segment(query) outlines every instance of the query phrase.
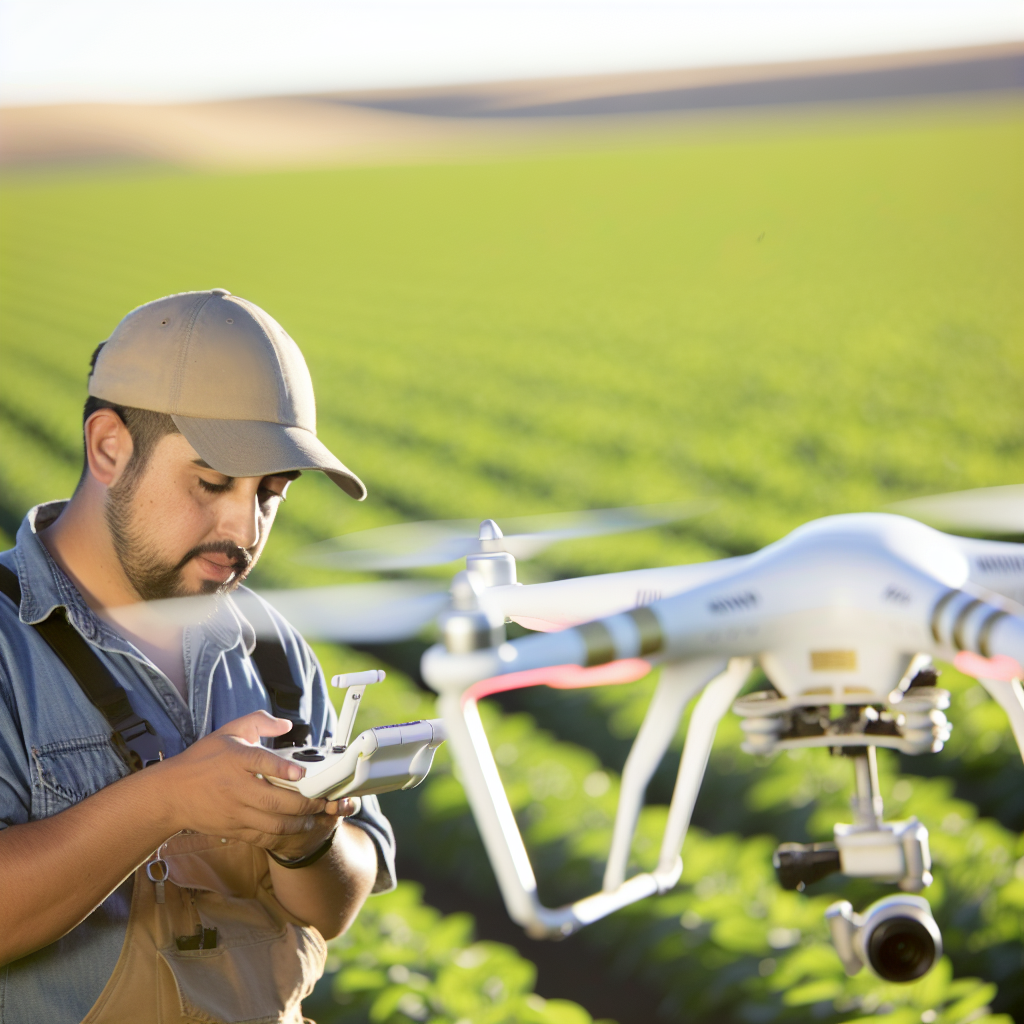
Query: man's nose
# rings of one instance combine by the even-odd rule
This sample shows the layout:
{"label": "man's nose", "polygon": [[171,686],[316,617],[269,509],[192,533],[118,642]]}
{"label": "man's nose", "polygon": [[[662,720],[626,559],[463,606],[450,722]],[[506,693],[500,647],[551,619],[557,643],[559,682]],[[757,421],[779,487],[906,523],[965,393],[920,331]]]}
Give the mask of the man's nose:
{"label": "man's nose", "polygon": [[230,540],[240,547],[248,550],[255,546],[259,538],[259,507],[256,495],[244,487],[236,487],[224,497],[228,499],[222,504],[221,514],[220,531],[224,539]]}

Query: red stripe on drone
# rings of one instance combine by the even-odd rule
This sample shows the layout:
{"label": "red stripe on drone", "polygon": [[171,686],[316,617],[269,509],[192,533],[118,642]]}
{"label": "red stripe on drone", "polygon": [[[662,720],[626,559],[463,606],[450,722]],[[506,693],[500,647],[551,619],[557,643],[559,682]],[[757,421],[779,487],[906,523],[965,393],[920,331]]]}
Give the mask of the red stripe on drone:
{"label": "red stripe on drone", "polygon": [[960,651],[954,659],[954,665],[961,673],[972,677],[1006,682],[1021,678],[1022,672],[1020,664],[1012,657],[1001,655],[990,658],[986,658],[968,651]]}
{"label": "red stripe on drone", "polygon": [[470,700],[475,701],[494,694],[522,688],[544,685],[559,689],[570,689],[635,682],[649,674],[651,670],[650,662],[637,658],[616,661],[588,668],[570,664],[528,670],[489,678],[471,685],[462,695],[463,704]]}

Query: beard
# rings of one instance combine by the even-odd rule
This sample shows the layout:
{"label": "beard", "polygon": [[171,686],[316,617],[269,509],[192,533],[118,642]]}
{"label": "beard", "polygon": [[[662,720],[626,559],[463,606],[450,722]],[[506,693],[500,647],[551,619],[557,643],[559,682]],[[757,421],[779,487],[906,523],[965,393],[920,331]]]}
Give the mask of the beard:
{"label": "beard", "polygon": [[[127,473],[107,494],[105,516],[117,557],[125,575],[144,602],[169,598],[227,593],[237,588],[253,567],[254,559],[250,552],[227,540],[199,545],[191,549],[178,562],[168,562],[155,552],[133,513],[133,501],[137,480]],[[183,570],[191,560],[206,554],[220,554],[228,556],[234,572],[224,583],[204,579],[197,589],[189,589],[183,579]]]}

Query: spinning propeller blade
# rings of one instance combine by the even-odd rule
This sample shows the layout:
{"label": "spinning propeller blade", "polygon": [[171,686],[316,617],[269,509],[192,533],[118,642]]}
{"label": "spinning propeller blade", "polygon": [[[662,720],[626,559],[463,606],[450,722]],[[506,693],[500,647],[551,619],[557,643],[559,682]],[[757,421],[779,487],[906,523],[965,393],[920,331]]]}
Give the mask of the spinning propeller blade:
{"label": "spinning propeller blade", "polygon": [[[348,643],[388,642],[413,636],[439,615],[449,602],[448,593],[443,587],[428,581],[396,581],[289,590],[266,590],[258,593],[307,639]],[[231,602],[216,596],[199,596],[155,601],[111,610],[111,618],[131,632],[139,631],[144,622],[152,623],[155,619],[178,626],[198,624],[219,615],[232,615],[231,603],[251,622],[260,623],[264,617],[251,612],[256,599],[251,591],[240,590],[231,594]]]}
{"label": "spinning propeller blade", "polygon": [[887,507],[891,511],[921,520],[935,526],[999,535],[1024,535],[1024,485],[1003,486],[977,489],[911,499],[895,503]]}
{"label": "spinning propeller blade", "polygon": [[425,582],[421,584],[403,581],[293,590],[261,591],[260,595],[278,610],[286,620],[298,629],[307,640],[319,640],[343,643],[367,643],[397,641],[413,636],[439,615],[449,602],[447,589]]}
{"label": "spinning propeller blade", "polygon": [[302,562],[351,570],[378,571],[410,569],[444,564],[484,550],[505,550],[518,559],[529,559],[558,541],[634,531],[662,525],[701,514],[711,507],[708,502],[676,502],[654,505],[521,517],[502,520],[503,537],[481,542],[477,520],[454,520],[399,524],[341,536],[304,549],[296,558]]}

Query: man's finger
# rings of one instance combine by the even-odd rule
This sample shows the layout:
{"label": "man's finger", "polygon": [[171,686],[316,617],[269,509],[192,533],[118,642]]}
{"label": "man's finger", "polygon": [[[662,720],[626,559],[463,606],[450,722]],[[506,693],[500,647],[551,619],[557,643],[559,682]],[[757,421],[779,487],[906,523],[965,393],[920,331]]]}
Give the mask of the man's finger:
{"label": "man's finger", "polygon": [[265,711],[259,710],[228,722],[215,732],[224,735],[232,735],[252,743],[258,743],[261,737],[274,737],[282,735],[290,730],[294,723],[286,719],[274,717]]}
{"label": "man's finger", "polygon": [[270,846],[274,837],[291,836],[311,832],[317,827],[317,820],[315,816],[276,815],[269,813],[254,813],[248,822],[250,826],[266,837],[266,841],[259,841],[254,845]]}
{"label": "man's finger", "polygon": [[238,750],[241,755],[243,767],[252,774],[275,777],[283,780],[296,781],[302,778],[305,774],[305,768],[287,759],[283,758],[260,746],[256,745],[249,747],[238,745]]}
{"label": "man's finger", "polygon": [[328,801],[325,806],[322,813],[332,817],[345,817],[350,816],[356,813],[360,806],[356,799],[348,798],[340,798],[342,799]]}
{"label": "man's finger", "polygon": [[321,798],[307,798],[296,792],[272,785],[265,780],[254,780],[254,787],[245,793],[245,802],[259,810],[281,815],[302,816],[325,814],[326,802]]}

